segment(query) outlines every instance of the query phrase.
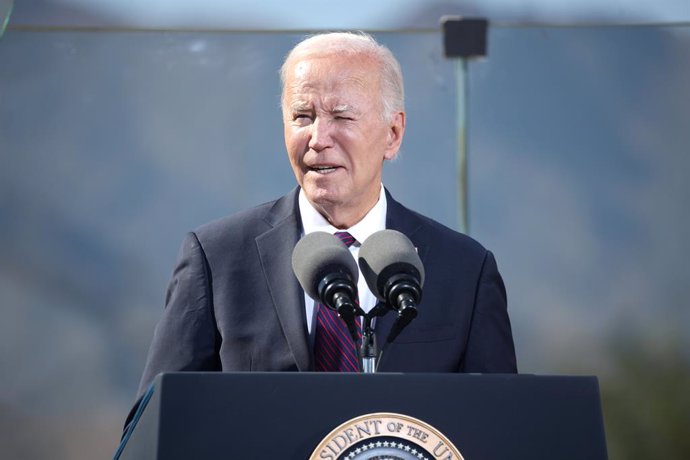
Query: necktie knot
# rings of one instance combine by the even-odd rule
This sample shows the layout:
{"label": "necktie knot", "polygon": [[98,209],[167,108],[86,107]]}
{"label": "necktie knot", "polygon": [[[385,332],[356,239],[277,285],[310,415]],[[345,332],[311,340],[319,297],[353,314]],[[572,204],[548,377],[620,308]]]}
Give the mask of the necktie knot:
{"label": "necktie knot", "polygon": [[348,232],[336,232],[334,235],[338,238],[348,247],[350,247],[357,240]]}

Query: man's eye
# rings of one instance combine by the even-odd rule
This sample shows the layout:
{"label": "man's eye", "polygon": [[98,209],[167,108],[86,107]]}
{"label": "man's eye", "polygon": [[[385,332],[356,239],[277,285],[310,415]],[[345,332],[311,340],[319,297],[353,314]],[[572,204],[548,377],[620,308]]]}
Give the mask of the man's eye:
{"label": "man's eye", "polygon": [[313,122],[312,120],[312,116],[308,114],[295,114],[293,117],[293,123],[297,126],[305,126],[309,125]]}

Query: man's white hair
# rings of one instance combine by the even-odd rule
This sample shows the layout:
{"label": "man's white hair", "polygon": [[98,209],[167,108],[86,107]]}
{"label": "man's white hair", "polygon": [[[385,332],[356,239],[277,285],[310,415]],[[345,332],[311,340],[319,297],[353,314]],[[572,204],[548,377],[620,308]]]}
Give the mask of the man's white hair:
{"label": "man's white hair", "polygon": [[281,102],[284,108],[285,86],[287,77],[294,60],[301,54],[307,54],[313,52],[342,55],[363,55],[373,59],[377,64],[380,70],[382,117],[390,121],[395,113],[404,111],[404,90],[402,73],[399,63],[388,48],[380,44],[371,36],[363,32],[333,32],[313,35],[300,42],[288,53],[280,70],[280,74],[282,91]]}

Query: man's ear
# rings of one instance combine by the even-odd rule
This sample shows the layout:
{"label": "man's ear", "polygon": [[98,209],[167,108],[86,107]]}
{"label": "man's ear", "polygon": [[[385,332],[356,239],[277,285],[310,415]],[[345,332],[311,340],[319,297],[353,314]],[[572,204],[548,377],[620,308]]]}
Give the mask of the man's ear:
{"label": "man's ear", "polygon": [[401,145],[405,129],[405,112],[401,111],[394,114],[388,126],[388,135],[386,149],[384,157],[385,160],[391,160],[396,157]]}

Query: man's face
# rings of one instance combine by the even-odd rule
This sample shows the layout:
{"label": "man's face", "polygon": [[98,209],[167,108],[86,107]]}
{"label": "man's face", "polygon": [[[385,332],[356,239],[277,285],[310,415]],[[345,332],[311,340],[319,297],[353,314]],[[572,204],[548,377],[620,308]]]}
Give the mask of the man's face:
{"label": "man's face", "polygon": [[346,228],[359,221],[375,204],[379,195],[383,160],[394,158],[399,148],[404,128],[404,113],[400,112],[387,121],[382,115],[381,91],[378,68],[370,58],[312,55],[294,61],[286,77],[283,104],[284,134],[286,147],[294,174],[309,201],[336,227]]}

